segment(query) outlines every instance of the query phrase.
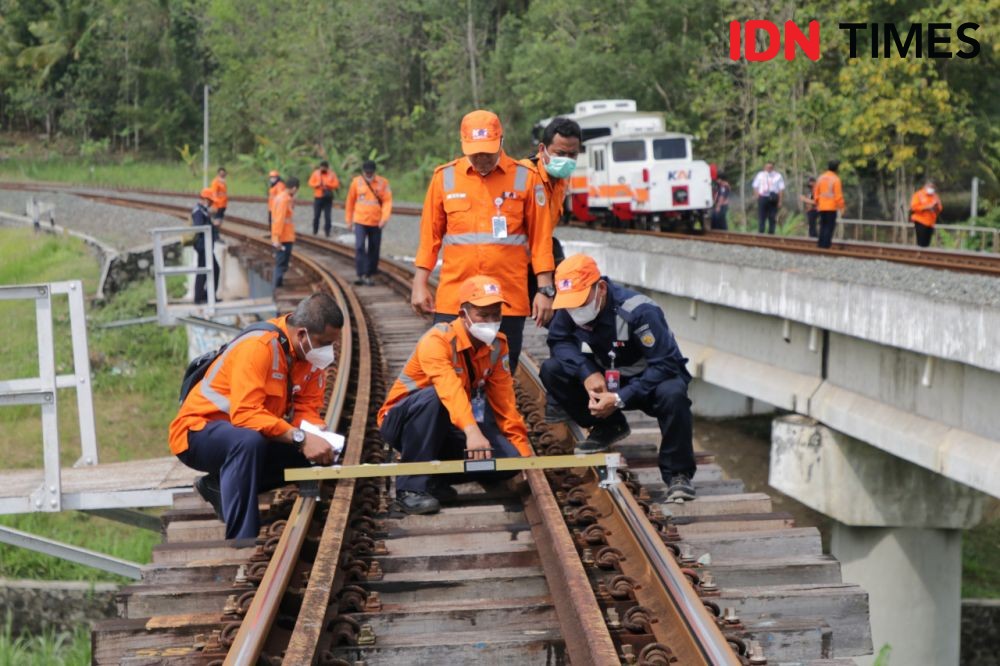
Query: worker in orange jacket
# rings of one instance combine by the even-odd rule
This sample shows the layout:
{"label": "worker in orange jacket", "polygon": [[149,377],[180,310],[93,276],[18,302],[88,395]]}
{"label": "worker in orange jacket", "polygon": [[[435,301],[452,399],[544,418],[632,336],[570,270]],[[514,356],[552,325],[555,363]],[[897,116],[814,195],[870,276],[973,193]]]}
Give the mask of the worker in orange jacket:
{"label": "worker in orange jacket", "polygon": [[213,193],[213,205],[215,209],[215,218],[221,223],[224,219],[225,212],[228,205],[228,193],[226,181],[227,176],[227,172],[225,168],[221,167],[217,171],[217,175],[211,182],[210,187]]}
{"label": "worker in orange jacket", "polygon": [[330,238],[332,224],[331,220],[332,204],[335,192],[339,189],[340,185],[338,177],[329,167],[329,163],[325,159],[311,175],[308,182],[309,186],[313,188],[314,197],[313,206],[313,234],[318,235],[320,214],[324,214],[324,225],[325,237]]}
{"label": "worker in orange jacket", "polygon": [[280,192],[286,189],[283,181],[278,170],[271,170],[269,173],[267,183],[268,207],[268,223],[269,233],[271,228],[273,213],[273,206],[276,195]]}
{"label": "worker in orange jacket", "polygon": [[[383,439],[399,451],[403,462],[455,459],[528,456],[532,454],[525,424],[517,408],[506,337],[500,330],[502,307],[508,307],[500,281],[478,274],[463,281],[457,295],[462,316],[448,323],[436,323],[422,338],[391,389],[377,417]],[[396,478],[396,503],[405,512],[415,514],[432,513],[439,510],[441,500],[451,501],[457,493],[439,477],[401,476]]]}
{"label": "worker in orange jacket", "polygon": [[[467,278],[478,274],[489,275],[497,280],[504,290],[509,305],[504,307],[502,327],[510,346],[511,366],[515,371],[522,344],[524,320],[530,314],[538,326],[546,324],[552,315],[551,303],[555,293],[552,284],[553,263],[551,228],[545,188],[536,170],[512,160],[502,149],[502,128],[499,118],[490,111],[476,110],[463,117],[460,132],[464,156],[435,169],[425,200],[421,222],[421,238],[415,261],[416,270],[411,293],[411,304],[417,312],[435,312],[435,322],[449,322],[458,315],[460,302],[458,296],[459,287]],[[525,280],[530,263],[538,279],[539,292],[530,303]],[[435,300],[428,286],[429,276],[437,265],[439,251],[444,254]]]}
{"label": "worker in orange jacket", "polygon": [[294,313],[270,320],[270,330],[251,330],[237,337],[209,367],[203,379],[190,390],[169,428],[169,450],[188,466],[208,474],[196,480],[195,487],[226,524],[226,539],[250,539],[257,538],[260,526],[257,493],[282,485],[284,468],[315,464],[328,465],[334,462],[334,450],[324,437],[302,431],[303,421],[325,429],[322,413],[327,367],[334,362],[333,341],[339,338],[344,318],[334,299],[327,294],[316,293],[300,302]]}
{"label": "worker in orange jacket", "polygon": [[837,211],[843,213],[846,207],[842,192],[842,184],[837,172],[839,168],[839,160],[831,160],[828,164],[828,170],[821,174],[817,180],[813,192],[813,199],[816,203],[816,208],[819,212],[820,226],[818,240],[818,248],[830,248],[836,225]]}
{"label": "worker in orange jacket", "polygon": [[392,209],[392,192],[388,181],[384,177],[376,175],[376,162],[367,159],[362,166],[362,174],[353,179],[347,193],[345,204],[345,222],[349,231],[353,229],[355,236],[356,266],[357,278],[354,285],[374,285],[373,277],[377,272],[379,259],[382,230],[390,217]]}
{"label": "worker in orange jacket", "polygon": [[917,246],[922,247],[929,247],[937,218],[943,209],[943,205],[932,180],[927,180],[924,186],[912,195],[910,207],[910,219],[914,224]]}
{"label": "worker in orange jacket", "polygon": [[[544,187],[548,208],[550,227],[549,234],[553,234],[563,215],[566,196],[572,174],[576,167],[576,161],[582,149],[582,131],[578,123],[568,118],[556,117],[544,129],[535,155],[520,162],[535,169]],[[556,268],[565,256],[560,242],[553,236],[552,240],[554,265]],[[528,278],[529,298],[533,299],[537,291],[537,285],[534,273],[529,265]]]}
{"label": "worker in orange jacket", "polygon": [[276,250],[276,262],[273,279],[273,285],[275,289],[282,286],[284,274],[287,270],[291,257],[296,234],[293,220],[294,208],[294,199],[299,188],[299,180],[295,177],[289,177],[285,185],[285,189],[278,192],[275,196],[273,207],[273,216],[271,228],[271,241]]}

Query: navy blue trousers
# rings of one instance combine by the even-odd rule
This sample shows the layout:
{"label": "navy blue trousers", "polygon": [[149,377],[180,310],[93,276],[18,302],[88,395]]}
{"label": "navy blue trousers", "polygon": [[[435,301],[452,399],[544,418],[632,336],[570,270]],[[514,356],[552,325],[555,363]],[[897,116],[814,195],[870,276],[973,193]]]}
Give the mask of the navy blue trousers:
{"label": "navy blue trousers", "polygon": [[837,211],[819,211],[819,232],[817,246],[821,248],[830,248],[835,231],[837,216]]}
{"label": "navy blue trousers", "polygon": [[[500,331],[504,333],[507,339],[511,375],[515,374],[517,370],[519,357],[523,344],[523,331],[527,317],[503,316],[501,322]],[[451,323],[458,315],[435,313],[433,323]]]}
{"label": "navy blue trousers", "polygon": [[317,235],[319,230],[320,216],[322,214],[324,218],[324,230],[326,237],[330,236],[332,225],[331,215],[332,211],[333,195],[314,198],[313,207],[313,234]]}
{"label": "navy blue trousers", "polygon": [[196,470],[219,476],[227,539],[257,538],[260,528],[258,493],[285,485],[283,475],[285,468],[310,466],[308,460],[292,445],[271,441],[255,430],[237,427],[226,421],[212,421],[202,431],[188,431],[188,449],[176,456],[186,465]]}
{"label": "navy blue trousers", "polygon": [[[380,431],[383,439],[400,452],[402,462],[418,462],[436,460],[465,459],[466,435],[451,423],[449,414],[433,387],[426,387],[411,394],[392,407],[383,420]],[[499,430],[491,411],[487,405],[485,422],[478,425],[491,444],[493,458],[521,456],[516,448]],[[493,472],[461,475],[443,475],[439,477],[450,484],[465,481],[500,480],[514,476],[517,472]],[[398,476],[396,480],[396,491],[426,492],[431,476]]]}
{"label": "navy blue trousers", "polygon": [[[625,410],[638,409],[657,419],[661,434],[661,442],[658,454],[658,464],[663,480],[668,483],[672,474],[683,474],[691,478],[696,470],[693,448],[693,421],[690,401],[687,396],[687,383],[683,377],[676,376],[661,382],[650,394],[638,394],[626,402]],[[574,374],[566,371],[559,359],[551,358],[542,363],[540,374],[548,394],[582,427],[594,427],[600,420],[590,414],[588,407],[589,397],[580,379]],[[625,419],[624,414],[620,409],[609,419]],[[623,376],[621,382],[623,387],[628,385],[631,379]]]}
{"label": "navy blue trousers", "polygon": [[375,226],[368,226],[354,223],[356,272],[359,278],[377,274],[382,232],[382,228]]}
{"label": "navy blue trousers", "polygon": [[273,278],[273,288],[281,287],[283,283],[283,277],[288,268],[293,249],[294,243],[283,243],[281,249],[276,251],[276,263]]}

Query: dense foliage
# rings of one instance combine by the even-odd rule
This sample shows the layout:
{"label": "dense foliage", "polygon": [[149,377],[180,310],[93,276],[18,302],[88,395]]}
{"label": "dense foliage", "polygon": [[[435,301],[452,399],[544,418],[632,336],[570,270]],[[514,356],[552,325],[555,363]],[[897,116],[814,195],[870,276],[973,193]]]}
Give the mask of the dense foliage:
{"label": "dense foliage", "polygon": [[[986,195],[1000,195],[1000,125],[998,121],[1000,0],[956,0],[946,5],[928,0],[843,0],[839,3],[717,0],[367,0],[305,0],[293,4],[258,0],[0,0],[0,126],[7,130],[73,138],[86,151],[136,151],[195,160],[201,134],[202,85],[212,86],[213,155],[240,156],[261,169],[318,153],[339,161],[375,153],[398,170],[425,170],[457,151],[456,125],[464,112],[479,105],[498,111],[508,127],[508,149],[527,149],[531,124],[539,118],[570,110],[576,101],[597,98],[635,98],[642,109],[664,111],[670,128],[697,134],[699,155],[724,167],[739,191],[767,156],[797,185],[834,155],[845,160],[844,177],[855,213],[891,215],[904,204],[915,181],[930,173],[954,189],[966,189],[971,176],[982,178]],[[976,59],[884,58],[848,58],[847,35],[836,27],[843,21],[892,22],[903,32],[912,23],[975,21],[982,53]],[[805,23],[815,18],[822,24],[822,59],[750,63],[728,59],[728,21],[752,18]],[[962,48],[952,30],[950,50]]]}

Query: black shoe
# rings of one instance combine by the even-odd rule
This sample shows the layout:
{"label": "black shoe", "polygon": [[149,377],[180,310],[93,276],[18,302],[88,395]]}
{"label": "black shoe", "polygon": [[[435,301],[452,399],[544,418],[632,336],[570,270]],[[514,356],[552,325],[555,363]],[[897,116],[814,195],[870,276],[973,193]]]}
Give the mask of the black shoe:
{"label": "black shoe", "polygon": [[359,277],[355,280],[354,280],[353,284],[357,286],[361,286],[365,284],[365,280],[363,277]]}
{"label": "black shoe", "polygon": [[220,521],[225,522],[223,515],[220,484],[220,480],[217,474],[211,474],[197,478],[194,483],[194,487],[203,499],[211,505],[217,517]]}
{"label": "black shoe", "polygon": [[607,451],[614,443],[626,438],[631,434],[631,430],[626,419],[621,415],[619,418],[612,417],[601,421],[592,428],[587,438],[579,443],[575,449],[575,453],[589,454]]}
{"label": "black shoe", "polygon": [[396,503],[405,513],[413,515],[417,515],[437,513],[441,509],[439,500],[426,492],[406,491],[397,492]]}
{"label": "black shoe", "polygon": [[683,474],[673,474],[670,480],[666,500],[668,502],[680,502],[694,500],[696,496],[695,490],[689,477]]}
{"label": "black shoe", "polygon": [[431,481],[428,486],[428,493],[440,502],[445,504],[457,501],[458,493],[451,485],[443,482],[437,482]]}

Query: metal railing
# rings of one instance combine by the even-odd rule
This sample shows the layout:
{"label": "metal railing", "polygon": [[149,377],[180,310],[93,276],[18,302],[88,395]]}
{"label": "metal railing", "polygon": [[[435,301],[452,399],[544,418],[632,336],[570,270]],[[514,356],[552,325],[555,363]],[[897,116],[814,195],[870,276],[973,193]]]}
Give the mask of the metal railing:
{"label": "metal railing", "polygon": [[[913,223],[907,222],[851,219],[839,219],[835,235],[835,239],[842,240],[908,245],[916,245],[916,237]],[[940,225],[935,225],[935,232],[932,238],[932,246],[942,248],[952,248],[995,253],[1000,252],[1000,229],[992,227],[983,227],[967,225]]]}
{"label": "metal railing", "polygon": [[[39,368],[39,377],[34,377],[0,381],[0,405],[41,405],[44,477],[43,483],[26,498],[16,498],[17,503],[24,506],[21,510],[54,512],[62,510],[61,472],[57,404],[57,389],[76,389],[80,433],[81,455],[74,467],[96,465],[98,458],[82,281],[77,280],[45,284],[0,286],[0,301],[19,300],[33,300],[35,304]],[[73,358],[73,374],[56,375],[55,342],[53,324],[52,295],[68,295]]]}
{"label": "metal railing", "polygon": [[[212,259],[214,258],[214,245],[212,236],[213,226],[209,225],[162,227],[152,229],[153,243],[154,274],[158,323],[165,326],[173,325],[175,321],[169,310],[167,280],[168,276],[205,274],[207,278],[207,294],[208,300],[205,311],[210,316],[215,315],[216,298],[215,294],[216,288]],[[164,257],[164,238],[169,235],[185,235],[191,233],[200,233],[204,235],[206,266],[182,266],[166,267]]]}

